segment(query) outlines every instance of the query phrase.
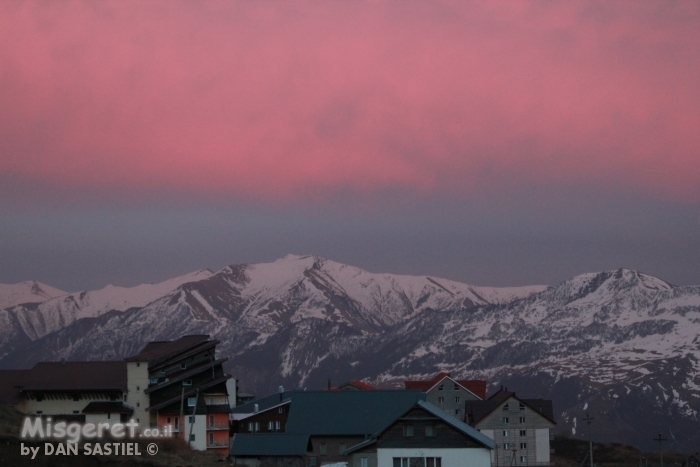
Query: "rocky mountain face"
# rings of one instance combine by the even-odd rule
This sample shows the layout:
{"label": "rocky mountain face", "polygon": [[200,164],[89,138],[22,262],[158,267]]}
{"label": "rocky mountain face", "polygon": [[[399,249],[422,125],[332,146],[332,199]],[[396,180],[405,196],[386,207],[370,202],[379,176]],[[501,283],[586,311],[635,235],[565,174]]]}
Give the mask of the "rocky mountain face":
{"label": "rocky mountain face", "polygon": [[477,287],[437,278],[375,274],[313,256],[289,256],[272,263],[230,266],[216,273],[201,271],[172,282],[140,301],[102,301],[100,307],[83,306],[75,293],[29,305],[17,305],[0,311],[0,367],[28,367],[38,360],[119,358],[136,352],[149,340],[173,339],[185,334],[209,334],[220,340],[219,353],[230,358],[227,369],[239,379],[243,390],[265,395],[279,387],[324,387],[329,377],[335,384],[356,377],[381,385],[399,384],[403,379],[429,377],[439,370],[452,371],[454,376],[488,379],[492,389],[504,384],[521,396],[553,398],[559,431],[578,437],[586,432],[581,420],[587,410],[596,418],[593,427],[594,438],[651,447],[653,436],[661,432],[671,440],[669,448],[691,450],[700,443],[700,287],[675,287],[649,275],[626,269],[577,276],[555,287],[491,288]]}

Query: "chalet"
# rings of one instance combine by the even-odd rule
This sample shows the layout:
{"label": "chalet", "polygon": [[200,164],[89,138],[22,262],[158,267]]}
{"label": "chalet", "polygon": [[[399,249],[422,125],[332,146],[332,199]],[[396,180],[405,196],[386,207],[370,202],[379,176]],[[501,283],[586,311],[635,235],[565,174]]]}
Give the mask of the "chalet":
{"label": "chalet", "polygon": [[492,462],[494,466],[550,466],[550,448],[551,430],[556,424],[554,420],[552,401],[540,399],[519,399],[515,393],[502,388],[484,401],[470,401],[466,403],[465,408],[468,424],[479,430],[486,436],[495,441],[496,447],[492,454]]}
{"label": "chalet", "polygon": [[331,463],[344,462],[357,467],[394,467],[398,458],[398,467],[417,466],[416,462],[420,457],[422,467],[442,467],[443,457],[447,465],[489,467],[493,442],[487,437],[433,405],[425,401],[425,394],[418,391],[374,390],[370,391],[296,391],[282,392],[253,402],[253,407],[236,407],[232,415],[238,419],[238,430],[232,438],[231,454],[235,461],[255,467],[264,466],[318,466]]}
{"label": "chalet", "polygon": [[422,391],[426,393],[428,401],[450,414],[459,419],[464,419],[464,410],[465,402],[476,400],[484,400],[486,393],[486,381],[478,380],[462,380],[452,379],[450,372],[441,372],[429,380],[407,380],[404,384],[406,389],[414,389]]}
{"label": "chalet", "polygon": [[443,467],[491,467],[491,451],[495,448],[492,440],[468,425],[445,412],[430,402],[418,401],[412,408],[366,440],[348,449],[345,454],[351,456],[348,467]]}
{"label": "chalet", "polygon": [[2,403],[15,406],[20,412],[30,415],[51,416],[55,421],[60,419],[81,422],[122,421],[131,417],[134,409],[123,403],[127,386],[126,363],[121,361],[87,362],[39,362],[33,368],[26,370],[0,370]]}
{"label": "chalet", "polygon": [[143,428],[172,426],[175,435],[187,440],[194,449],[202,450],[209,449],[228,456],[229,438],[229,412],[235,401],[235,380],[225,373],[222,366],[227,358],[216,358],[216,346],[220,341],[210,339],[208,335],[191,335],[172,341],[149,342],[138,354],[125,359],[128,385],[126,402],[134,409],[134,417]]}

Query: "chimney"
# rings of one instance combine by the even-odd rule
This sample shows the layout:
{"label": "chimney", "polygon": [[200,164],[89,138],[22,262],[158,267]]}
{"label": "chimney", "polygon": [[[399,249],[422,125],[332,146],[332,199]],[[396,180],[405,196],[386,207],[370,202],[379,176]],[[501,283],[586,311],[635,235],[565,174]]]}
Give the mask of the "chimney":
{"label": "chimney", "polygon": [[283,393],[284,391],[284,387],[280,385],[278,388],[278,393]]}
{"label": "chimney", "polygon": [[332,379],[328,378],[327,387],[328,390],[331,390],[331,380]]}
{"label": "chimney", "polygon": [[61,364],[64,365],[65,365],[66,361],[65,358],[61,358]]}
{"label": "chimney", "polygon": [[259,406],[258,404],[254,404],[254,413],[257,413],[259,410]]}

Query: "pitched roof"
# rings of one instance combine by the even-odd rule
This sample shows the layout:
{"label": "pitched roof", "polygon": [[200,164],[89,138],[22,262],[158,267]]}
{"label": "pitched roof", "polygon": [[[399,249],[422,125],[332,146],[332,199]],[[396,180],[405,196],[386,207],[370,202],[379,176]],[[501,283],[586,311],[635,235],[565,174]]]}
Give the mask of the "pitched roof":
{"label": "pitched roof", "polygon": [[256,412],[255,405],[257,405],[257,411],[260,412],[279,405],[282,401],[290,400],[292,394],[305,391],[297,390],[287,391],[275,393],[264,397],[253,400],[237,406],[231,409],[231,414],[250,414]]}
{"label": "pitched roof", "polygon": [[447,378],[457,383],[481,399],[485,399],[487,382],[482,380],[458,380],[451,378],[451,372],[442,371],[429,380],[406,380],[404,383],[406,389],[415,389],[427,392],[445,378]]}
{"label": "pitched roof", "polygon": [[126,363],[122,361],[72,361],[67,362],[39,362],[33,368],[18,376],[15,385],[21,386],[23,391],[52,391],[125,390],[127,385]]}
{"label": "pitched roof", "polygon": [[236,433],[232,440],[230,452],[231,456],[255,456],[263,454],[267,456],[303,456],[310,450],[308,434],[272,433]]}
{"label": "pitched roof", "polygon": [[[450,415],[443,410],[431,403],[423,400],[420,400],[410,408],[419,407],[425,410],[431,414],[477,442],[488,449],[494,449],[495,445],[494,441],[481,433],[479,431]],[[372,435],[371,437],[345,451],[345,455],[349,454],[363,448],[376,442],[380,435],[394,424],[406,411],[394,419],[380,430]]]}
{"label": "pitched roof", "polygon": [[149,343],[137,354],[127,358],[126,361],[147,361],[167,356],[171,356],[184,351],[192,347],[208,341],[210,335],[187,335],[173,341],[155,341]]}
{"label": "pitched roof", "polygon": [[32,370],[0,370],[0,404],[9,405],[15,403],[20,393],[19,389],[15,386],[22,384],[20,382],[25,379],[26,375]]}
{"label": "pitched roof", "polygon": [[82,413],[95,413],[99,414],[110,413],[131,414],[135,411],[133,408],[118,401],[96,401],[88,404],[82,411]]}
{"label": "pitched roof", "polygon": [[392,390],[376,390],[372,391],[306,391],[290,393],[291,404],[286,427],[287,433],[307,433],[311,435],[368,435],[381,429],[407,411],[420,400],[425,400],[425,394],[418,391]]}
{"label": "pitched roof", "polygon": [[551,400],[537,399],[521,399],[517,397],[515,392],[509,391],[505,389],[501,389],[486,400],[482,401],[467,401],[465,413],[467,414],[474,424],[482,420],[499,407],[504,402],[512,397],[530,408],[544,417],[551,422],[555,424],[552,402]]}
{"label": "pitched roof", "polygon": [[354,379],[356,380],[351,380],[344,383],[332,389],[337,390],[342,390],[347,388],[351,389],[354,388],[360,390],[374,390],[374,387],[360,380]]}

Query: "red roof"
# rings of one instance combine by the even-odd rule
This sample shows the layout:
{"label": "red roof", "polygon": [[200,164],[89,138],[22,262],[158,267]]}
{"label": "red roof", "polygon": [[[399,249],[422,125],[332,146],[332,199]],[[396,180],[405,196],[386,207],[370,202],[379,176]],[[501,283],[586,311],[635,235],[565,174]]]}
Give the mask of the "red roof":
{"label": "red roof", "polygon": [[374,387],[370,385],[359,380],[355,379],[356,380],[351,380],[344,383],[336,387],[332,387],[331,390],[342,390],[348,387],[353,387],[360,390],[374,390]]}
{"label": "red roof", "polygon": [[[442,371],[432,378],[428,380],[406,380],[404,383],[406,389],[416,389],[425,392],[429,390],[446,377],[450,377],[450,372]],[[481,399],[485,399],[486,393],[486,381],[480,380],[453,380],[474,394]]]}

